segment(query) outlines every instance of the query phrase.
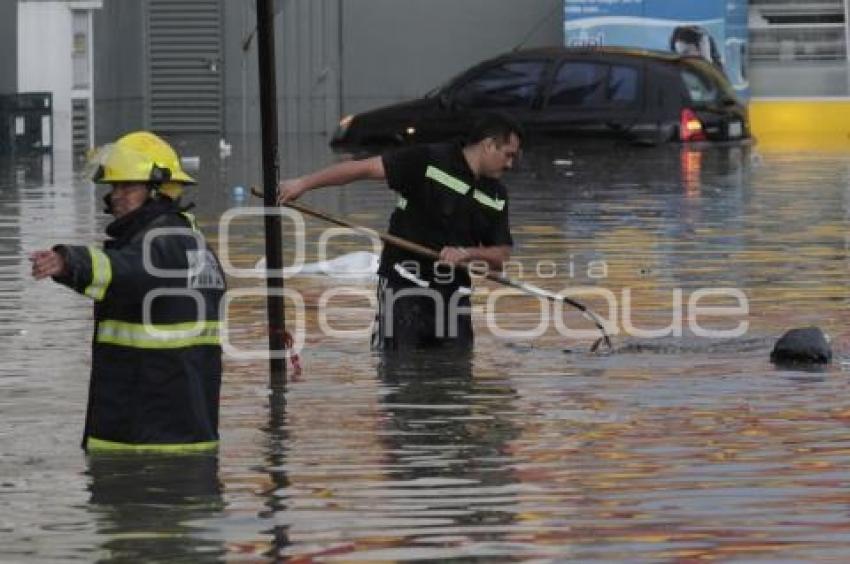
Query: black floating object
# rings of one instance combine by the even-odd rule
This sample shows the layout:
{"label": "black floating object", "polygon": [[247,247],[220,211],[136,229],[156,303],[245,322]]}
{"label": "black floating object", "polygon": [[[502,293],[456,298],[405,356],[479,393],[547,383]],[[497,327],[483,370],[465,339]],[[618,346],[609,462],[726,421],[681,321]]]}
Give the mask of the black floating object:
{"label": "black floating object", "polygon": [[770,356],[771,362],[778,364],[826,364],[832,361],[832,352],[827,335],[819,327],[803,327],[789,330],[778,340]]}

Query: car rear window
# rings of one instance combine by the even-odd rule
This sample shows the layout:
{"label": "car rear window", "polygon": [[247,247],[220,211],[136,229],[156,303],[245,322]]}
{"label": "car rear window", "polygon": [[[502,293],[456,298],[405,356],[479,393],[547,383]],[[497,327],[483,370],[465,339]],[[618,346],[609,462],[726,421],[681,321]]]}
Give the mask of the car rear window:
{"label": "car rear window", "polygon": [[548,62],[541,60],[503,62],[487,68],[480,74],[471,79],[456,91],[454,99],[460,105],[479,108],[509,108],[530,107],[537,96],[541,77]]}
{"label": "car rear window", "polygon": [[559,68],[552,86],[548,100],[548,106],[585,107],[597,107],[623,105],[628,105],[637,101],[639,76],[638,70],[634,67],[601,63],[567,61]]}
{"label": "car rear window", "polygon": [[695,103],[712,103],[718,100],[718,90],[710,81],[694,72],[687,70],[682,70],[681,75],[691,101]]}
{"label": "car rear window", "polygon": [[725,77],[710,64],[699,59],[687,60],[687,66],[682,67],[680,72],[683,82],[692,102],[699,104],[713,103],[725,100],[736,100],[737,97],[734,90]]}

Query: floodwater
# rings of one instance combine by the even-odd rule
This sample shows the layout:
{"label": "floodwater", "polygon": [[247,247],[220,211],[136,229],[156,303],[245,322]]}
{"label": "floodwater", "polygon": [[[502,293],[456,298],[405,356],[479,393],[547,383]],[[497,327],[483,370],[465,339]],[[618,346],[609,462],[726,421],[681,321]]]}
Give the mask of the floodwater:
{"label": "floodwater", "polygon": [[[614,355],[589,355],[594,327],[570,309],[538,329],[543,307],[533,298],[502,295],[493,283],[480,283],[475,298],[476,350],[469,359],[415,355],[381,360],[368,352],[371,284],[312,277],[287,279],[287,288],[304,301],[288,303],[287,318],[293,331],[303,322],[302,374],[281,393],[269,394],[267,361],[252,358],[266,343],[260,279],[231,276],[230,344],[222,393],[221,446],[217,456],[86,456],[79,450],[89,371],[90,303],[61,286],[30,280],[27,252],[61,242],[84,243],[102,238],[101,191],[65,172],[6,165],[0,187],[0,560],[12,562],[121,561],[351,561],[560,562],[845,561],[850,550],[850,408],[848,267],[850,263],[850,154],[759,152],[757,148],[600,150],[548,147],[530,151],[509,178],[516,262],[507,273],[553,292],[585,286],[582,300],[618,328]],[[201,145],[201,187],[190,193],[205,231],[246,274],[262,255],[262,220],[242,214],[252,204],[233,188],[259,181],[256,152],[239,148],[224,162]],[[833,336],[834,362],[822,371],[774,367],[768,361],[771,346],[785,329],[816,324]],[[382,230],[394,198],[377,184],[310,194],[305,203]],[[292,138],[284,146],[282,158],[287,176],[333,160],[322,138]],[[302,239],[308,261],[320,260],[325,226],[309,218]],[[339,236],[329,241],[330,256],[366,248],[363,238]],[[287,257],[299,244],[285,218]],[[219,216],[236,209],[228,229],[219,229]]]}

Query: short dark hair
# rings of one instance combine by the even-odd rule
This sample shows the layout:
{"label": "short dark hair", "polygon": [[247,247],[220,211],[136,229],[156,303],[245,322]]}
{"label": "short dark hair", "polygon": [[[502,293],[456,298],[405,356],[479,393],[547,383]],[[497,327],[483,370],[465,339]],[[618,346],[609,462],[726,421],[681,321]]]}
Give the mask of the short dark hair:
{"label": "short dark hair", "polygon": [[699,45],[702,34],[697,26],[680,26],[675,28],[670,39],[671,49],[673,49],[676,41],[680,41],[696,45]]}
{"label": "short dark hair", "polygon": [[492,137],[503,143],[507,143],[510,139],[510,135],[513,134],[522,142],[525,136],[523,128],[519,122],[510,115],[500,112],[489,111],[477,115],[469,132],[465,140],[465,145],[473,145],[489,137]]}

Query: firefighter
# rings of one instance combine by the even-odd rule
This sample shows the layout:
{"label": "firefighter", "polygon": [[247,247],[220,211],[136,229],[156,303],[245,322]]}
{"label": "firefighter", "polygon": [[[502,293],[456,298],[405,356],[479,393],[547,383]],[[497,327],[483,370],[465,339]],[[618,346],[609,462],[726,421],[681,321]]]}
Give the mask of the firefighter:
{"label": "firefighter", "polygon": [[108,238],[102,246],[59,245],[31,253],[32,274],[36,280],[48,277],[94,300],[94,328],[91,376],[83,445],[88,452],[105,450],[202,451],[217,448],[219,395],[222,369],[219,330],[219,303],[225,291],[225,278],[217,258],[209,247],[191,215],[179,204],[184,186],[196,183],[181,167],[179,157],[169,144],[150,132],[140,131],[125,135],[97,153],[93,181],[112,187],[104,199],[114,219],[106,228]]}
{"label": "firefighter", "polygon": [[389,245],[385,246],[380,259],[377,298],[378,310],[372,344],[374,349],[385,352],[401,350],[450,347],[462,351],[472,350],[474,339],[471,312],[471,278],[466,270],[443,267],[476,261],[498,271],[509,258],[513,244],[508,217],[508,193],[500,179],[518,157],[523,134],[521,126],[511,117],[497,113],[483,113],[463,141],[398,148],[368,159],[336,163],[314,173],[280,182],[277,201],[284,204],[311,190],[328,186],[339,186],[366,179],[385,180],[388,187],[400,196],[390,220],[388,233],[439,251],[440,263],[426,260],[414,253]]}

